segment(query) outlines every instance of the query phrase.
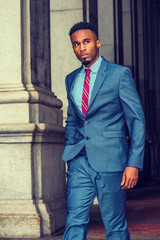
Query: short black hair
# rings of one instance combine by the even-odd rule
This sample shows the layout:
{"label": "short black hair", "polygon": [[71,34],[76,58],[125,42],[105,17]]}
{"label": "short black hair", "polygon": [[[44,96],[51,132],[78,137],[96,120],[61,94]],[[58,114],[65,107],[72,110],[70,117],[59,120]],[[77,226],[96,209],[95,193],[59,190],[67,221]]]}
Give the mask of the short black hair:
{"label": "short black hair", "polygon": [[75,32],[79,30],[87,29],[91,30],[96,36],[98,40],[98,31],[96,26],[90,23],[86,22],[79,22],[75,24],[71,27],[71,28],[69,32],[70,38],[71,36],[74,32]]}

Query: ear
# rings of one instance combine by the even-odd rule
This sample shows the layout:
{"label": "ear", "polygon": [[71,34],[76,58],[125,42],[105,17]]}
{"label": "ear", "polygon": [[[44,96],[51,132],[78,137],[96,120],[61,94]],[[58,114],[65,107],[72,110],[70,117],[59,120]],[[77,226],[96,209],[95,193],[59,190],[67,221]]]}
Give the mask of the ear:
{"label": "ear", "polygon": [[101,46],[101,41],[99,40],[96,41],[97,48],[100,48]]}

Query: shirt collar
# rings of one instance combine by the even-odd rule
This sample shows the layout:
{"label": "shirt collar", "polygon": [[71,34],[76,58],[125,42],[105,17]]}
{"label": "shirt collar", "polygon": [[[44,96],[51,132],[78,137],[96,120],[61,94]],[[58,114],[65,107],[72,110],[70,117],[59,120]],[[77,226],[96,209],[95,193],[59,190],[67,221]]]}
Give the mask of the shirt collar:
{"label": "shirt collar", "polygon": [[[102,58],[100,55],[98,59],[90,68],[93,73],[97,73],[99,69],[102,59]],[[83,66],[84,70],[87,69],[85,66]]]}

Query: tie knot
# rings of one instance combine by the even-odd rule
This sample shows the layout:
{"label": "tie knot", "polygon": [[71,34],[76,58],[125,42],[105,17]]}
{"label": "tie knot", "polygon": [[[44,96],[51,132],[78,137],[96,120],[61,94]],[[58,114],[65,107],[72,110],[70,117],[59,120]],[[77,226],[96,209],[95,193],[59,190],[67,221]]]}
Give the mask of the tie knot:
{"label": "tie knot", "polygon": [[86,76],[89,77],[91,72],[91,69],[85,69],[86,73]]}

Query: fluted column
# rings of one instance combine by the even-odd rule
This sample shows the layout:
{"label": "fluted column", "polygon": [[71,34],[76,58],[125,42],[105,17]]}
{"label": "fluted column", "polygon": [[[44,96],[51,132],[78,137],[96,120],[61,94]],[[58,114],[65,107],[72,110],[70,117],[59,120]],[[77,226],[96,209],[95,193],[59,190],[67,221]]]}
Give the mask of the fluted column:
{"label": "fluted column", "polygon": [[64,195],[65,183],[65,166],[61,158],[63,150],[64,134],[64,129],[62,126],[62,103],[51,91],[50,54],[49,4],[49,1],[43,0],[2,0],[0,4],[0,33],[1,31],[0,77],[0,163],[0,238],[25,238],[48,236],[52,234],[64,226],[65,208],[65,199]]}

